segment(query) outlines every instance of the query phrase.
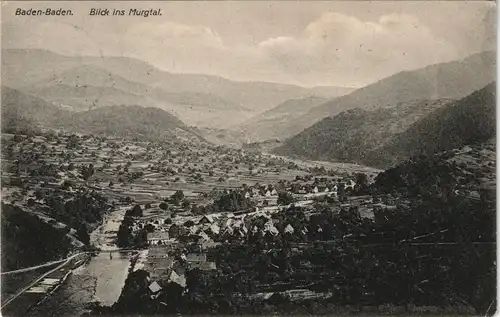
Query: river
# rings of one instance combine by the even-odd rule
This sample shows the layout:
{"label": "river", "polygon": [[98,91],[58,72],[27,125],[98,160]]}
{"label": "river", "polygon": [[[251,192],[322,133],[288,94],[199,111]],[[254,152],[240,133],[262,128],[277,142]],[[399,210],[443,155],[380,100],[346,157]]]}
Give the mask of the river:
{"label": "river", "polygon": [[[28,313],[28,316],[80,316],[87,310],[88,304],[97,301],[104,305],[111,305],[118,300],[130,267],[130,256],[126,253],[114,253],[111,260],[108,252],[102,252],[96,256],[92,257],[88,263],[74,270],[62,286],[47,299]],[[91,233],[91,241],[104,250],[108,249],[117,248],[112,242],[116,235],[115,231],[117,230],[126,210],[121,208],[116,211],[106,216],[102,225]]]}

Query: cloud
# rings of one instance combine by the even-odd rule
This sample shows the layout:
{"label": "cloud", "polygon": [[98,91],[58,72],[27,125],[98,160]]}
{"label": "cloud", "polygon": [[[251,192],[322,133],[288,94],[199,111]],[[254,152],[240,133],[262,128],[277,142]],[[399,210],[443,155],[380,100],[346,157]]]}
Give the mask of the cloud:
{"label": "cloud", "polygon": [[[494,8],[469,2],[414,2],[408,3],[319,1],[314,3],[284,2],[271,3],[247,2],[219,2],[209,3],[185,2],[161,2],[165,16],[136,19],[126,17],[90,18],[84,14],[90,5],[86,2],[71,4],[79,14],[72,17],[44,18],[31,17],[29,23],[14,16],[12,11],[19,6],[34,7],[34,3],[12,4],[2,11],[2,47],[41,48],[68,55],[113,55],[139,58],[168,71],[188,73],[208,73],[239,80],[257,80],[293,83],[303,85],[364,85],[403,70],[419,68],[429,64],[457,59],[490,47],[495,43],[490,27],[495,17]],[[106,2],[103,7],[115,8],[119,4]],[[122,2],[119,7],[133,7],[134,3]],[[208,13],[200,18],[202,12]]]}
{"label": "cloud", "polygon": [[383,15],[375,22],[361,20],[355,17],[332,12],[328,12],[309,24],[298,37],[279,37],[269,39],[258,44],[258,48],[269,58],[269,63],[273,63],[282,67],[283,71],[296,75],[306,75],[310,73],[329,73],[333,76],[341,75],[347,83],[353,83],[359,80],[361,73],[365,80],[372,81],[404,69],[411,69],[442,61],[456,58],[456,51],[451,43],[436,38],[430,29],[413,16],[402,14]]}
{"label": "cloud", "polygon": [[223,40],[215,31],[205,26],[188,25],[170,22],[165,22],[160,24],[148,23],[144,23],[133,25],[125,35],[126,38],[143,41],[152,41],[161,43],[161,44],[170,46],[177,45],[185,46],[186,45],[206,47],[204,46],[215,47],[223,47]]}

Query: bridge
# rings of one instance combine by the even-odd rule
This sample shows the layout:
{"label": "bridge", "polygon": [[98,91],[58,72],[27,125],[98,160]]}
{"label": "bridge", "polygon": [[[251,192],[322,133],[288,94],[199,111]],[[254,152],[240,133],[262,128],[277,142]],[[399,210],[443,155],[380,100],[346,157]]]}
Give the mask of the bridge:
{"label": "bridge", "polygon": [[0,273],[1,276],[7,275],[26,272],[49,266],[65,263],[79,256],[84,255],[96,255],[100,253],[130,253],[135,251],[139,251],[138,249],[124,248],[125,249],[119,248],[115,248],[117,249],[101,250],[79,252],[61,260],[57,260],[34,266],[29,267]]}
{"label": "bridge", "polygon": [[51,274],[59,270],[64,269],[66,265],[71,265],[72,261],[75,260],[81,261],[85,259],[78,259],[81,257],[96,255],[100,253],[109,253],[112,260],[112,253],[131,253],[139,250],[136,249],[129,249],[115,248],[117,249],[101,250],[79,252],[71,255],[64,259],[53,261],[38,265],[34,266],[11,271],[1,273],[2,276],[15,274],[20,273],[27,272],[41,268],[45,267],[56,266],[53,268],[51,268],[46,272],[37,277],[29,283],[20,289],[13,295],[0,305],[2,310],[13,301],[24,293],[33,286],[35,285]]}

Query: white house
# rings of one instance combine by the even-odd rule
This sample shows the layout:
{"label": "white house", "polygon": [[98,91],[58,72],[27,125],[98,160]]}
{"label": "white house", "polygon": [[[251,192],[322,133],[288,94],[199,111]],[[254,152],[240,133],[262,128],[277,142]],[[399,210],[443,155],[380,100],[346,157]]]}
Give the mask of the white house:
{"label": "white house", "polygon": [[289,224],[285,227],[285,233],[290,233],[291,235],[294,231],[294,228]]}
{"label": "white house", "polygon": [[265,223],[264,230],[264,232],[271,234],[275,236],[279,234],[279,232],[277,228],[274,225],[272,220],[269,220],[269,221]]}
{"label": "white house", "polygon": [[213,232],[215,234],[219,234],[220,230],[219,226],[216,224],[212,224],[210,227],[211,232]]}
{"label": "white house", "polygon": [[162,289],[160,285],[155,281],[149,285],[149,288],[150,290],[153,294],[158,292]]}
{"label": "white house", "polygon": [[348,180],[346,183],[345,187],[346,189],[348,188],[352,188],[350,189],[354,190],[354,186],[357,184],[352,180]]}
{"label": "white house", "polygon": [[184,288],[186,287],[186,278],[182,275],[177,274],[173,269],[172,272],[169,277],[169,282],[172,282],[177,284]]}

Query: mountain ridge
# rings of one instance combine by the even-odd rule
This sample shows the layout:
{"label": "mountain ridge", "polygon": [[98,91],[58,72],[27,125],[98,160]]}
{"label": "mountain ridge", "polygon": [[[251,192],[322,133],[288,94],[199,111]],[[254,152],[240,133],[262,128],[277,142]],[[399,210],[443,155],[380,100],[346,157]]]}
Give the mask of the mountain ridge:
{"label": "mountain ridge", "polygon": [[487,140],[495,134],[495,83],[492,83],[457,101],[446,99],[416,101],[412,103],[401,103],[395,106],[369,110],[355,108],[343,112],[333,117],[326,118],[288,140],[285,144],[275,149],[276,153],[283,155],[293,155],[313,159],[349,161],[376,167],[386,168],[416,155],[431,155],[436,152],[443,151]]}
{"label": "mountain ridge", "polygon": [[485,86],[495,80],[496,54],[491,51],[485,51],[467,57],[461,60],[435,64],[410,71],[403,71],[361,88],[355,90],[349,94],[335,98],[323,104],[313,108],[307,113],[299,117],[292,123],[288,124],[288,129],[294,128],[299,131],[307,128],[327,117],[333,116],[345,110],[355,108],[372,109],[398,103],[429,99],[460,99]]}
{"label": "mountain ridge", "polygon": [[73,133],[101,134],[146,139],[156,139],[166,137],[174,137],[180,135],[202,139],[202,137],[178,118],[164,110],[154,107],[144,107],[135,105],[129,106],[111,106],[91,109],[77,112],[68,110],[35,96],[29,95],[7,86],[2,86],[2,131],[14,133],[20,129],[31,131],[40,129],[63,130]]}
{"label": "mountain ridge", "polygon": [[[169,92],[183,93],[188,92],[194,92],[211,93],[257,112],[267,110],[288,99],[302,97],[314,94],[318,94],[332,97],[342,93],[343,87],[333,87],[329,88],[321,86],[316,89],[281,83],[242,81],[235,81],[214,75],[206,75],[180,74],[168,72],[139,59],[126,57],[90,57],[86,56],[76,57],[66,56],[46,50],[26,49],[2,50],[2,64],[5,68],[4,70],[6,83],[15,88],[32,84],[38,80],[45,79],[55,76],[75,66],[90,64],[101,68],[113,74],[138,83]],[[40,71],[40,64],[36,60],[43,61],[44,69]],[[20,69],[11,65],[21,65]]]}

